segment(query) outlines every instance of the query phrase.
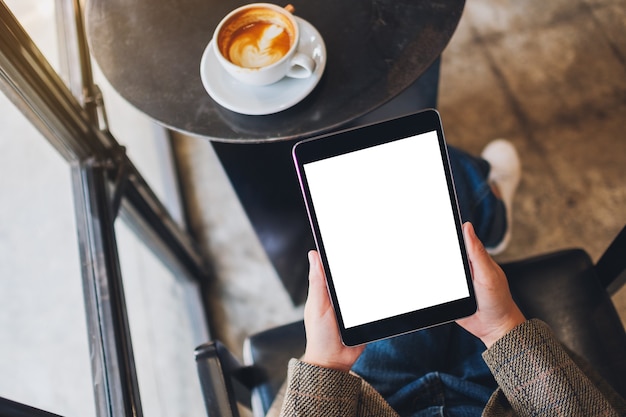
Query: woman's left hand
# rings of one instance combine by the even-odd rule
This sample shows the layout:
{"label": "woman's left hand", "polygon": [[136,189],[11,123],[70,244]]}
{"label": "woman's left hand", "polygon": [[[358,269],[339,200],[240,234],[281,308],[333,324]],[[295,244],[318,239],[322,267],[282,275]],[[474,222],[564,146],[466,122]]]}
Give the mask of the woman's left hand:
{"label": "woman's left hand", "polygon": [[311,250],[308,255],[309,263],[309,291],[304,310],[304,318],[307,340],[305,354],[302,361],[322,367],[348,372],[362,352],[365,346],[347,347],[341,341],[338,326],[327,288],[325,276],[318,253]]}

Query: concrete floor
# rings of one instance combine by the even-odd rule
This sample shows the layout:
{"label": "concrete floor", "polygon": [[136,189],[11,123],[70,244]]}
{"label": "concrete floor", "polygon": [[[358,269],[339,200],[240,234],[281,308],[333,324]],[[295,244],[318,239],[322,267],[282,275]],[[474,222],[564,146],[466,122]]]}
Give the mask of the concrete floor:
{"label": "concrete floor", "polygon": [[[439,106],[448,142],[478,155],[489,141],[498,137],[509,138],[518,148],[523,164],[523,178],[514,202],[514,226],[511,246],[496,260],[505,261],[566,247],[583,247],[596,259],[626,222],[626,141],[623,134],[626,119],[626,3],[622,0],[529,0],[522,2],[511,0],[468,0],[460,25],[443,56],[440,86]],[[183,167],[183,178],[194,231],[214,261],[218,278],[213,293],[216,324],[215,334],[237,353],[246,334],[301,317],[301,307],[291,305],[249,224],[208,143],[201,139],[179,136],[175,142],[178,155]],[[626,290],[613,297],[622,317],[626,322]]]}

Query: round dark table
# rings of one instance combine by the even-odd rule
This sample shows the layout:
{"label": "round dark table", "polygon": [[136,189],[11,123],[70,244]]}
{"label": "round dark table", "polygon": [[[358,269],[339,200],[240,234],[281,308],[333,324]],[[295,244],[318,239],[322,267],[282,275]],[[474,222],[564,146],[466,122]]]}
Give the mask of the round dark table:
{"label": "round dark table", "polygon": [[291,162],[290,149],[295,141],[348,126],[362,124],[435,106],[439,71],[439,57],[455,31],[464,7],[465,0],[343,0],[291,1],[297,15],[312,24],[324,39],[327,52],[327,64],[319,84],[306,98],[291,108],[271,115],[247,116],[224,109],[212,100],[203,87],[200,77],[200,59],[219,20],[231,10],[250,1],[220,0],[88,0],[85,8],[87,33],[91,52],[106,78],[121,96],[145,114],[172,130],[210,139],[261,241],[295,302],[301,301],[306,293],[306,249],[313,248],[309,227]]}

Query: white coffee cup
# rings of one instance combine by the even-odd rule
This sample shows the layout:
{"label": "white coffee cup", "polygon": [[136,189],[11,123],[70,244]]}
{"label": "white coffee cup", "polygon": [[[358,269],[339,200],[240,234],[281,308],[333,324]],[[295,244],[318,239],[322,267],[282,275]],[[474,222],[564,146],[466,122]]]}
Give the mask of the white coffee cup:
{"label": "white coffee cup", "polygon": [[274,83],[285,77],[300,78],[307,78],[314,72],[316,63],[312,58],[298,50],[300,31],[299,26],[294,16],[284,8],[268,3],[253,3],[235,9],[222,19],[215,30],[213,38],[213,47],[218,61],[229,74],[240,82],[252,85],[265,85]]}

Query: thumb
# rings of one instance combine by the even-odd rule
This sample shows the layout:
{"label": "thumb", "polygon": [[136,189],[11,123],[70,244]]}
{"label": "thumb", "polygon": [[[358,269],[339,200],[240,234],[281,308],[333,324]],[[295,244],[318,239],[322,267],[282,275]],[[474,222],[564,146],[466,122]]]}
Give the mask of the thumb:
{"label": "thumb", "polygon": [[482,275],[486,267],[488,267],[493,261],[491,257],[487,252],[481,241],[478,239],[473,226],[470,222],[466,222],[463,226],[463,231],[472,269],[475,275]]}
{"label": "thumb", "polygon": [[315,311],[321,311],[328,303],[328,298],[324,274],[318,252],[312,250],[308,252],[309,268],[309,291],[306,304]]}

